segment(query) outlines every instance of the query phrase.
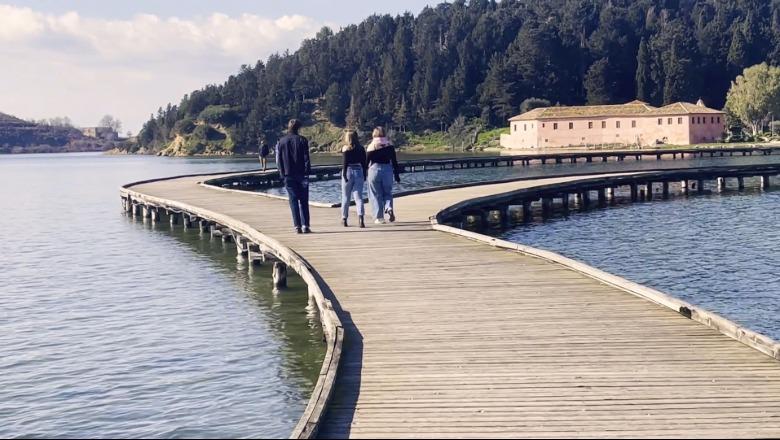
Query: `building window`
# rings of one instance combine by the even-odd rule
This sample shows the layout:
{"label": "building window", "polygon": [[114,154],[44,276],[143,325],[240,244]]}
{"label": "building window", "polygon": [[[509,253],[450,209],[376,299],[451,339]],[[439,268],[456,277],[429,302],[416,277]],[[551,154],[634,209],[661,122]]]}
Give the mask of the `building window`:
{"label": "building window", "polygon": [[678,125],[681,125],[682,124],[682,120],[683,118],[682,117],[678,117],[678,122],[677,120]]}
{"label": "building window", "polygon": [[633,127],[631,128],[636,128],[636,120],[632,120],[631,126]]}
{"label": "building window", "polygon": [[593,128],[593,122],[589,122],[588,124],[588,128],[591,129]]}
{"label": "building window", "polygon": [[697,118],[693,117],[691,119],[691,124],[695,124],[696,123],[696,119]]}
{"label": "building window", "polygon": [[719,117],[717,117],[717,121],[720,125],[721,121],[721,118]]}
{"label": "building window", "polygon": [[573,122],[569,122],[569,129],[573,129],[574,127],[574,126]]}
{"label": "building window", "polygon": [[543,122],[543,128],[547,127],[546,126],[545,122],[544,124]]}
{"label": "building window", "polygon": [[620,126],[621,126],[620,121],[616,121],[616,128],[618,128],[619,130]]}
{"label": "building window", "polygon": [[715,117],[711,117],[711,123],[713,123],[714,125],[715,121]]}
{"label": "building window", "polygon": [[553,125],[553,129],[556,130],[558,129],[558,123],[554,123]]}
{"label": "building window", "polygon": [[606,121],[602,121],[601,126],[602,129],[606,128]]}
{"label": "building window", "polygon": [[527,131],[527,124],[524,124],[524,131]]}
{"label": "building window", "polygon": [[662,125],[662,118],[658,118],[658,125]]}
{"label": "building window", "polygon": [[672,125],[672,118],[668,118],[667,121],[667,125]]}

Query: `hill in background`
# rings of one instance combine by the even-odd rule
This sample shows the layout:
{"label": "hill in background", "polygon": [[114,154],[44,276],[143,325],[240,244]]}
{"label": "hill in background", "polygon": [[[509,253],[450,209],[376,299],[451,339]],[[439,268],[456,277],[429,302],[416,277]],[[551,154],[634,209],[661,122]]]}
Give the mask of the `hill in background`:
{"label": "hill in background", "polygon": [[454,126],[469,126],[484,130],[506,126],[506,119],[519,112],[523,103],[536,98],[565,105],[622,103],[637,99],[659,106],[678,101],[694,102],[701,97],[709,107],[722,108],[730,82],[746,67],[765,61],[780,65],[780,2],[760,0],[504,0],[459,0],[424,9],[419,15],[375,15],[335,32],[325,27],[293,53],[278,54],[241,69],[220,85],[210,85],[186,95],[179,103],[161,108],[150,118],[128,151],[170,154],[230,154],[257,151],[258,139],[276,140],[290,117],[298,117],[330,139],[339,127],[349,126],[366,132],[376,125],[384,125],[413,138],[423,133],[442,134]]}
{"label": "hill in background", "polygon": [[86,137],[78,129],[71,127],[47,125],[26,121],[4,113],[0,113],[0,154],[9,153],[41,153],[64,152],[97,151],[102,151],[114,146],[113,143]]}

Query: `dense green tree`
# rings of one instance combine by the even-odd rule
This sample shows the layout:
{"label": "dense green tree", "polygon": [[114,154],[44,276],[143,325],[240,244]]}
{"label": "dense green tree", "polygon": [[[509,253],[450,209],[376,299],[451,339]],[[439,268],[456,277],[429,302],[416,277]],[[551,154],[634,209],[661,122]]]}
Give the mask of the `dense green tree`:
{"label": "dense green tree", "polygon": [[[164,148],[177,134],[177,122],[187,120],[200,125],[207,118],[230,134],[236,152],[253,150],[258,138],[276,139],[292,116],[310,123],[323,119],[364,129],[383,123],[403,131],[447,128],[459,117],[478,118],[487,126],[505,126],[506,119],[521,111],[521,102],[534,96],[565,105],[624,102],[637,98],[655,105],[703,97],[710,106],[721,107],[732,79],[747,66],[764,61],[780,65],[780,1],[752,0],[538,0],[458,0],[424,8],[418,15],[374,15],[357,24],[346,26],[337,32],[325,27],[294,52],[277,53],[252,65],[243,65],[222,84],[209,84],[184,96],[178,105],[167,105],[151,117],[138,136],[140,146],[152,151]],[[225,109],[218,116],[213,109]]]}
{"label": "dense green tree", "polygon": [[758,65],[745,69],[742,75],[738,76],[731,86],[727,95],[726,108],[729,113],[737,117],[743,124],[751,129],[754,135],[759,134],[764,125],[770,120],[771,115],[780,115],[780,67],[774,67],[763,63]]}

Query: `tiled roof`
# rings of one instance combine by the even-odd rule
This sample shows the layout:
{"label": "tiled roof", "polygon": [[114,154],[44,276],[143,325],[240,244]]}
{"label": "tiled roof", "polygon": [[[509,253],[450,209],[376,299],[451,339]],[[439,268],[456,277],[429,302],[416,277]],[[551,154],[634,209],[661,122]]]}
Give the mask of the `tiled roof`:
{"label": "tiled roof", "polygon": [[636,100],[625,104],[615,105],[575,106],[562,106],[538,108],[514,117],[509,121],[573,118],[632,116],[673,115],[692,114],[719,114],[723,112],[703,106],[684,102],[680,102],[657,108],[641,101]]}

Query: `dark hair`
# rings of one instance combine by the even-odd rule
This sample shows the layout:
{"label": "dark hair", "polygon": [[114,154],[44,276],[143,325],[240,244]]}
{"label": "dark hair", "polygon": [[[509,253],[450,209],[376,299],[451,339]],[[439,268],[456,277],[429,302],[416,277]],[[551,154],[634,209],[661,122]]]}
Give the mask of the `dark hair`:
{"label": "dark hair", "polygon": [[357,131],[353,130],[349,130],[347,131],[348,137],[348,146],[351,148],[349,149],[360,148],[361,146],[358,135]]}
{"label": "dark hair", "polygon": [[294,134],[298,134],[300,127],[301,129],[301,124],[299,120],[297,119],[291,119],[288,123],[288,133]]}

